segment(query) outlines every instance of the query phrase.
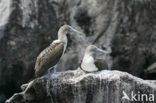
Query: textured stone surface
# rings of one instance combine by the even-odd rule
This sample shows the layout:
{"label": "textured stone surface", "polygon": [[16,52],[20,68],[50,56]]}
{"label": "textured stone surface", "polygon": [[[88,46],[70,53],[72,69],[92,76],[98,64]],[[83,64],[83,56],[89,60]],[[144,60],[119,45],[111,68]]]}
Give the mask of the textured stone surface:
{"label": "textured stone surface", "polygon": [[113,60],[113,69],[116,69],[129,72],[130,73],[137,76],[148,79],[156,79],[156,78],[155,74],[151,74],[145,75],[144,70],[148,68],[150,65],[156,61],[156,34],[155,36],[156,30],[156,17],[155,19],[156,13],[156,1],[152,0],[148,1],[149,0],[138,0],[134,1],[128,0],[121,2],[121,5],[118,7],[123,10],[119,12],[118,23],[118,28],[116,32],[116,35],[114,35],[112,43],[112,48],[113,54],[112,52]]}
{"label": "textured stone surface", "polygon": [[[145,94],[149,95],[150,94],[156,95],[156,85],[150,81],[146,81],[131,75],[125,72],[113,71],[104,70],[100,72],[94,73],[86,73],[81,70],[78,69],[78,70],[62,72],[57,74],[54,74],[50,77],[46,76],[36,79],[35,80],[30,82],[26,89],[23,92],[14,94],[10,99],[5,102],[8,103],[129,103],[130,101],[123,99],[122,100],[123,95],[123,91],[130,97],[132,92],[136,93]],[[48,98],[46,91],[49,90],[51,95],[51,100],[49,96]],[[144,99],[144,103],[149,103],[149,101],[146,102]]]}
{"label": "textured stone surface", "polygon": [[56,38],[57,31],[59,26],[65,24],[65,23],[69,24],[78,30],[85,34],[79,35],[75,35],[75,38],[69,37],[69,42],[67,50],[65,54],[60,61],[57,66],[57,71],[63,71],[76,68],[78,66],[77,62],[82,59],[85,48],[90,44],[94,43],[94,44],[103,49],[112,48],[112,52],[111,57],[106,55],[100,58],[105,58],[109,65],[110,69],[126,71],[136,76],[148,79],[156,79],[155,73],[148,73],[144,72],[148,67],[156,61],[156,51],[155,53],[156,37],[155,33],[156,31],[156,0],[32,0],[0,0],[0,97],[0,101],[4,101],[5,99],[10,97],[14,92],[19,92],[21,84],[30,80],[33,76],[33,72],[34,64],[36,57],[39,53],[42,50]]}
{"label": "textured stone surface", "polygon": [[31,77],[32,79],[33,73],[34,63],[39,52],[53,41],[54,38],[56,38],[57,30],[58,30],[57,19],[52,5],[48,3],[48,0],[16,0],[0,0],[0,96],[2,93],[2,97],[4,97],[8,98],[15,92],[19,92],[21,84],[28,81]]}

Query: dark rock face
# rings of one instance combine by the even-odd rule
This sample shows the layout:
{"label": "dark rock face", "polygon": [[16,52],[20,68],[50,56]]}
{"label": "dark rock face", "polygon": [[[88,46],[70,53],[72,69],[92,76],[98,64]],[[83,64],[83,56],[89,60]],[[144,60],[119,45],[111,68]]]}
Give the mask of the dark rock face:
{"label": "dark rock face", "polygon": [[147,73],[143,71],[156,61],[156,46],[156,34],[155,36],[156,28],[156,0],[1,0],[0,3],[0,102],[11,96],[15,92],[20,92],[20,85],[28,81],[32,78],[33,74],[34,63],[38,54],[42,50],[56,38],[57,31],[59,26],[66,23],[69,24],[85,34],[79,35],[75,35],[75,38],[69,37],[69,41],[67,50],[65,54],[61,59],[57,66],[57,71],[63,71],[76,68],[78,67],[78,61],[82,59],[86,47],[90,44],[94,44],[103,49],[111,48],[112,52],[111,56],[104,56],[101,58],[105,58],[109,65],[110,69],[120,70],[128,72],[136,76],[147,79],[156,79],[156,73]]}
{"label": "dark rock face", "polygon": [[[1,34],[0,41],[0,94],[5,95],[3,96],[7,98],[9,97],[15,92],[19,92],[20,88],[20,85],[32,78],[33,74],[34,63],[39,52],[53,41],[56,37],[57,32],[58,28],[58,24],[55,12],[51,3],[50,5],[48,0],[16,0],[1,0],[0,3],[0,8],[1,12],[0,27],[0,36]],[[7,8],[3,10],[3,8]]]}
{"label": "dark rock face", "polygon": [[156,61],[156,34],[155,36],[156,29],[155,24],[156,26],[156,18],[154,18],[156,15],[156,2],[154,1],[144,1],[146,2],[138,1],[132,2],[128,0],[127,0],[120,3],[124,5],[125,6],[119,6],[119,8],[123,10],[118,12],[120,13],[119,18],[118,16],[119,21],[118,28],[116,32],[116,36],[115,34],[112,41],[112,47],[113,65],[113,69],[116,69],[129,72],[130,73],[137,76],[148,79],[156,79],[156,77],[154,76],[150,76],[151,74],[147,76],[145,76],[144,70],[148,68],[150,65]]}
{"label": "dark rock face", "polygon": [[[58,74],[54,74],[50,77],[47,76],[36,79],[34,81],[30,82],[26,89],[22,92],[14,95],[10,99],[5,102],[8,103],[128,103],[131,101],[124,99],[122,99],[123,95],[124,91],[129,97],[131,100],[131,94],[132,92],[137,94],[139,94],[137,93],[150,95],[151,94],[156,95],[156,86],[154,83],[140,79],[129,74],[124,72],[114,71],[109,71],[105,70],[100,72],[94,73],[89,73],[87,74],[80,70],[74,70],[76,71],[71,71],[63,72]],[[47,88],[50,91],[51,95],[51,100],[47,95],[46,90],[47,92]],[[149,103],[149,98],[147,102],[144,99],[144,103]]]}

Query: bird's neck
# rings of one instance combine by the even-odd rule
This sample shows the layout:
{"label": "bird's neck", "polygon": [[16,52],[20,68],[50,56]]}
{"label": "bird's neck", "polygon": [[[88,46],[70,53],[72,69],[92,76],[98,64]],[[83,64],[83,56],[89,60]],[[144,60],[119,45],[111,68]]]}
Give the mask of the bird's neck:
{"label": "bird's neck", "polygon": [[58,40],[59,42],[63,42],[64,44],[64,49],[63,54],[65,52],[67,45],[68,40],[66,34],[61,33],[63,32],[58,32]]}
{"label": "bird's neck", "polygon": [[58,35],[58,40],[65,43],[66,45],[68,41],[66,34],[63,34],[59,32]]}
{"label": "bird's neck", "polygon": [[84,62],[92,61],[93,62],[94,61],[94,57],[90,54],[89,53],[85,53],[85,55],[83,59]]}
{"label": "bird's neck", "polygon": [[85,58],[92,57],[94,60],[95,56],[95,55],[91,52],[86,51],[84,56]]}

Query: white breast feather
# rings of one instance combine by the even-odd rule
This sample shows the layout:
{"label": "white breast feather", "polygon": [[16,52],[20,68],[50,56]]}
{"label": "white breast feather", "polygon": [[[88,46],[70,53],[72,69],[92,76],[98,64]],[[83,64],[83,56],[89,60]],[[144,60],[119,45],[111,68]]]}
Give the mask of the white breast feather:
{"label": "white breast feather", "polygon": [[60,40],[55,40],[51,43],[60,43]]}
{"label": "white breast feather", "polygon": [[64,48],[63,55],[65,51],[67,46],[67,41],[64,45]]}
{"label": "white breast feather", "polygon": [[[67,46],[67,41],[64,45],[64,46],[63,55],[65,51]],[[60,43],[62,41],[58,40],[55,40],[51,43]]]}
{"label": "white breast feather", "polygon": [[82,62],[81,66],[83,70],[90,72],[98,71],[98,68],[95,66],[93,57],[91,56],[85,56]]}

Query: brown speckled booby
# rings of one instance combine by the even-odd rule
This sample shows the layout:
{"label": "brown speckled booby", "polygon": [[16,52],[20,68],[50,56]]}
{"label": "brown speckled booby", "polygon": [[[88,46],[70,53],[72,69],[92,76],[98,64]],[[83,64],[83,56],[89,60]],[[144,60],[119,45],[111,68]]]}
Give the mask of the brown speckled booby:
{"label": "brown speckled booby", "polygon": [[70,26],[69,25],[65,25],[61,27],[60,28],[58,32],[58,40],[53,41],[51,44],[38,55],[35,66],[35,77],[39,77],[43,75],[47,72],[47,70],[53,67],[54,67],[55,70],[56,68],[55,66],[60,59],[61,57],[64,53],[66,49],[68,40],[67,37],[68,32],[70,34],[72,32],[78,32],[78,31],[74,29]]}

